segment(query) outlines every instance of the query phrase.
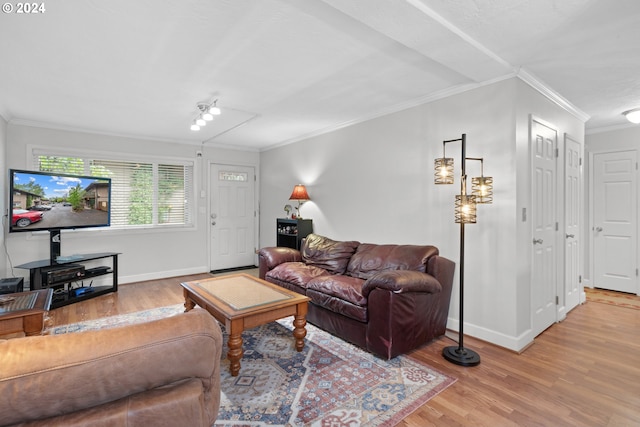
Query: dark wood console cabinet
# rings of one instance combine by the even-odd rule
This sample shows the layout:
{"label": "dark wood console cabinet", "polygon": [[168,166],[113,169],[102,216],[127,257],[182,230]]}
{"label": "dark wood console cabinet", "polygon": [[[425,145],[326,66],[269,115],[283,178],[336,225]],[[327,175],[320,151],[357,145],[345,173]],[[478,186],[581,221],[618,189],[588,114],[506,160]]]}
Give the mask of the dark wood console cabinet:
{"label": "dark wood console cabinet", "polygon": [[[29,270],[30,284],[31,290],[52,288],[53,296],[50,308],[56,308],[112,292],[117,292],[118,282],[118,253],[106,252],[102,253],[84,254],[73,256],[63,262],[52,263],[49,259],[35,261],[16,266],[18,268]],[[93,278],[110,274],[112,275],[112,286],[93,286]],[[97,263],[93,261],[111,258],[110,266],[88,266],[84,263],[92,265]],[[92,290],[85,293],[79,293],[78,288],[89,288]]]}
{"label": "dark wood console cabinet", "polygon": [[277,218],[277,247],[287,247],[295,249],[300,249],[302,239],[313,232],[312,219],[289,219]]}

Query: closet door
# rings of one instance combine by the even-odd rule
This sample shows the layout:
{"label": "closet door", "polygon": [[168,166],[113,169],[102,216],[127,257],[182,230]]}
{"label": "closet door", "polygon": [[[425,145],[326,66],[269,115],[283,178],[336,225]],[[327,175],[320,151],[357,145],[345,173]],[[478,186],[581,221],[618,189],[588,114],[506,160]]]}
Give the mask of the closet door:
{"label": "closet door", "polygon": [[557,160],[558,132],[554,127],[532,117],[530,138],[533,176],[532,203],[532,279],[531,283],[532,319],[532,328],[535,337],[557,321],[557,274],[559,254],[557,239]]}
{"label": "closet door", "polygon": [[564,160],[564,232],[564,267],[565,271],[564,290],[564,315],[579,304],[582,291],[582,286],[580,282],[580,251],[582,239],[580,234],[581,214],[581,144],[565,135]]}

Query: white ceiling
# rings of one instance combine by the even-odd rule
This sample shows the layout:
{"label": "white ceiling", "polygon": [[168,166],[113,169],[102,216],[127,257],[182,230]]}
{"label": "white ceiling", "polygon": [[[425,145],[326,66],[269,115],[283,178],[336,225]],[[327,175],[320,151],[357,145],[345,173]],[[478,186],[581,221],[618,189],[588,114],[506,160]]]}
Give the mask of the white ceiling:
{"label": "white ceiling", "polygon": [[[599,129],[624,125],[623,111],[640,106],[640,3],[636,0],[142,0],[67,0],[42,2],[47,10],[39,14],[0,13],[0,114],[10,122],[198,144],[224,145],[241,149],[263,149],[314,135],[517,74],[539,82],[564,99],[582,119],[588,117],[587,129]],[[197,133],[188,128],[197,113],[196,103],[217,100],[224,114]]]}

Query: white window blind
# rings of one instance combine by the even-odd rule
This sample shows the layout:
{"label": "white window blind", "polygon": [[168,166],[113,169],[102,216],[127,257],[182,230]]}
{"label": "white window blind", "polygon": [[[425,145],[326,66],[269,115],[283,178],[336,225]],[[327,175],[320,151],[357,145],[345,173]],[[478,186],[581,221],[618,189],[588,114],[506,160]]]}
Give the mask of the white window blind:
{"label": "white window blind", "polygon": [[110,178],[112,182],[110,211],[112,227],[183,225],[192,225],[194,197],[193,164],[188,162],[181,163],[166,161],[139,162],[118,160],[98,159],[70,156],[51,155],[45,151],[34,151],[34,164],[39,171],[67,173]]}

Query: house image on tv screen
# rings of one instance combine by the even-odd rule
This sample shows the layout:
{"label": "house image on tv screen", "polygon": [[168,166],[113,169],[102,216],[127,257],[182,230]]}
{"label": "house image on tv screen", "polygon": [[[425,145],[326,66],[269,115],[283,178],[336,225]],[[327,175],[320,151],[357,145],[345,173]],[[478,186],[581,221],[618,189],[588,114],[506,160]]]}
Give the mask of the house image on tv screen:
{"label": "house image on tv screen", "polygon": [[29,207],[43,204],[41,195],[22,190],[18,191],[14,190],[13,195],[13,209],[28,209]]}
{"label": "house image on tv screen", "polygon": [[91,209],[95,209],[107,212],[109,211],[109,201],[110,191],[109,184],[105,182],[94,182],[84,189],[85,192],[84,199],[86,207]]}

